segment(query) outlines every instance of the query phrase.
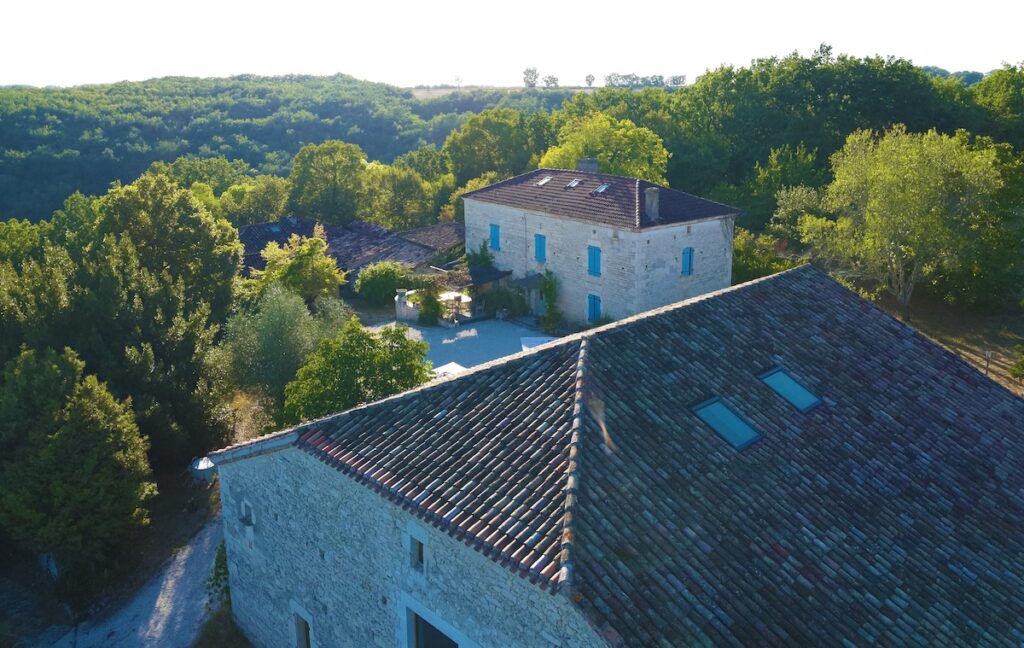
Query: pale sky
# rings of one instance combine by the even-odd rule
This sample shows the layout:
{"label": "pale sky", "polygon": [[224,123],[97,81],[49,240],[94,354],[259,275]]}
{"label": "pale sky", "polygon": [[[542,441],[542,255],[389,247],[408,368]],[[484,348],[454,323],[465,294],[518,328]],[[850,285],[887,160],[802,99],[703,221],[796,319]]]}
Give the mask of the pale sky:
{"label": "pale sky", "polygon": [[917,2],[870,0],[836,2],[803,0],[631,2],[478,1],[402,2],[391,0],[278,1],[173,0],[5,0],[0,6],[0,84],[69,85],[160,77],[347,73],[359,78],[403,86],[452,83],[459,77],[464,85],[521,86],[524,67],[536,66],[542,75],[555,74],[563,85],[582,85],[588,72],[601,81],[608,72],[664,75],[685,74],[689,82],[719,64],[747,65],[754,58],[813,52],[822,41],[831,44],[835,53],[893,55],[948,69],[985,71],[1024,60],[1024,0],[990,0]]}

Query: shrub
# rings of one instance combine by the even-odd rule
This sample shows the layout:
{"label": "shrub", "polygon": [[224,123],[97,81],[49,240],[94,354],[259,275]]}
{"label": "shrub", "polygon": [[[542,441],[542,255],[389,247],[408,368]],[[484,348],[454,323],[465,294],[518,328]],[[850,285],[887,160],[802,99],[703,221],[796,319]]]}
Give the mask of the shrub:
{"label": "shrub", "polygon": [[550,270],[546,270],[540,281],[539,290],[541,298],[545,305],[545,313],[538,318],[538,321],[544,331],[549,334],[555,334],[562,324],[563,316],[557,305],[557,280]]}
{"label": "shrub", "polygon": [[521,290],[504,287],[497,287],[482,294],[480,298],[483,308],[487,313],[492,315],[501,310],[506,310],[509,316],[516,317],[526,314],[529,310],[525,297]]}
{"label": "shrub", "polygon": [[737,227],[734,240],[732,278],[733,284],[743,283],[761,277],[777,273],[796,266],[792,260],[778,256],[776,252],[776,239],[771,236],[763,234],[754,234],[745,229]]}
{"label": "shrub", "polygon": [[1024,345],[1018,345],[1015,350],[1018,357],[1015,363],[1010,366],[1009,372],[1012,377],[1019,381],[1024,381]]}
{"label": "shrub", "polygon": [[490,253],[487,241],[483,241],[480,246],[477,252],[473,252],[467,249],[465,257],[467,265],[473,267],[493,267],[493,254]]}
{"label": "shrub", "polygon": [[354,285],[355,292],[371,303],[383,306],[393,301],[397,289],[414,287],[414,280],[408,268],[396,262],[390,261],[383,261],[366,266],[359,274]]}
{"label": "shrub", "polygon": [[418,322],[423,325],[430,326],[436,325],[441,314],[441,305],[438,296],[437,288],[432,286],[419,290],[416,294],[419,296],[420,310],[418,317]]}

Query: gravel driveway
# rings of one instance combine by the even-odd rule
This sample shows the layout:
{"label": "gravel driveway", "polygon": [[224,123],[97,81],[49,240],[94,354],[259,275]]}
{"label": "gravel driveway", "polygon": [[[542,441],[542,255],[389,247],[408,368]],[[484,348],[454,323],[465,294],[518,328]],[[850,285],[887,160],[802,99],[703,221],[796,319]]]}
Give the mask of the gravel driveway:
{"label": "gravel driveway", "polygon": [[100,647],[123,648],[149,647],[188,648],[195,640],[206,618],[207,593],[204,582],[210,575],[217,550],[222,538],[222,520],[217,515],[148,582],[121,608],[101,619],[95,619],[84,622],[50,645],[54,648],[85,648]]}

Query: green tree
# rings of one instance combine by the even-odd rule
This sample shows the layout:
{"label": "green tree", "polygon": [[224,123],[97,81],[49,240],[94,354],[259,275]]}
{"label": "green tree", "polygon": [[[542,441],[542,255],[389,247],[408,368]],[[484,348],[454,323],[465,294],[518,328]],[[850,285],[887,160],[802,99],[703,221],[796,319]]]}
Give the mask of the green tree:
{"label": "green tree", "polygon": [[451,193],[448,204],[442,209],[441,216],[443,220],[454,220],[458,222],[464,222],[464,204],[461,197],[466,193],[488,186],[507,179],[509,177],[497,172],[487,172],[478,177],[471,179],[463,186],[457,189]]}
{"label": "green tree", "polygon": [[595,80],[595,76],[592,74],[587,74],[585,80],[587,87],[592,87],[593,83]]}
{"label": "green tree", "polygon": [[215,360],[227,369],[229,379],[232,385],[241,389],[256,389],[271,397],[279,408],[283,403],[285,386],[294,379],[298,369],[323,340],[333,337],[346,319],[346,310],[338,299],[318,300],[315,314],[311,313],[301,297],[281,286],[276,285],[270,287],[260,299],[253,312],[241,312],[231,317],[226,324],[223,344],[218,348]]}
{"label": "green tree", "polygon": [[449,172],[449,161],[445,154],[432,144],[420,147],[396,157],[393,163],[396,166],[408,168],[416,172],[425,180],[429,182],[435,182]]}
{"label": "green tree", "polygon": [[290,207],[297,215],[327,223],[342,224],[349,222],[355,217],[365,164],[365,156],[361,147],[336,140],[316,144],[309,144],[303,147],[294,158],[289,178],[291,185]]}
{"label": "green tree", "polygon": [[457,184],[461,185],[489,171],[510,175],[521,173],[526,169],[533,153],[530,147],[529,131],[526,127],[526,116],[518,110],[499,108],[483,111],[467,120],[460,130],[452,132],[445,142],[443,152],[449,158]]}
{"label": "green tree", "polygon": [[524,86],[527,88],[535,88],[539,79],[539,73],[536,67],[529,67],[524,70],[523,74]]}
{"label": "green tree", "polygon": [[178,158],[171,163],[155,162],[150,168],[150,172],[169,176],[183,187],[190,188],[196,183],[203,183],[211,188],[215,195],[219,195],[232,185],[239,183],[251,177],[253,170],[244,160],[237,159],[229,161],[224,157],[206,157],[184,156]]}
{"label": "green tree", "polygon": [[336,260],[327,254],[327,242],[321,226],[315,229],[315,235],[309,238],[293,234],[284,246],[271,241],[261,253],[266,262],[264,270],[253,270],[251,280],[255,286],[257,294],[261,294],[272,285],[281,285],[299,295],[309,303],[320,297],[337,297],[339,287],[345,283],[345,273],[338,268]]}
{"label": "green tree", "polygon": [[299,370],[296,379],[285,388],[285,418],[292,422],[307,420],[348,409],[360,404],[373,401],[418,386],[430,378],[430,365],[426,361],[427,343],[408,339],[406,326],[391,326],[372,332],[362,327],[354,316],[346,323],[337,337],[324,341]]}
{"label": "green tree", "polygon": [[745,229],[737,227],[735,232],[733,250],[732,281],[734,285],[783,271],[796,265],[793,261],[779,256],[777,248],[778,241],[769,235],[761,234],[755,234]]}
{"label": "green tree", "polygon": [[787,144],[777,148],[772,148],[765,163],[757,162],[752,176],[745,185],[745,198],[738,206],[745,208],[746,212],[744,218],[747,228],[757,232],[763,230],[776,210],[776,195],[782,189],[796,186],[819,187],[824,184],[825,178],[816,161],[816,151],[809,151],[801,144],[794,148]]}
{"label": "green tree", "polygon": [[285,215],[290,191],[288,179],[267,175],[261,175],[248,182],[232,185],[220,196],[219,205],[224,217],[237,226],[275,221]]}
{"label": "green tree", "polygon": [[1009,370],[1010,376],[1019,381],[1024,381],[1024,345],[1019,345],[1015,347],[1015,351],[1017,358],[1014,363],[1010,366]]}
{"label": "green tree", "polygon": [[991,72],[971,88],[973,97],[979,106],[986,112],[987,116],[993,123],[992,134],[999,139],[1013,144],[1018,150],[1024,147],[1024,63],[1017,66],[1005,65],[1000,69]]}
{"label": "green tree", "polygon": [[971,147],[966,136],[949,137],[933,131],[914,135],[900,125],[880,136],[867,130],[852,133],[843,149],[832,157],[834,180],[826,189],[825,206],[837,215],[835,219],[806,216],[799,222],[803,242],[811,246],[813,255],[850,277],[861,277],[878,282],[898,300],[905,318],[909,318],[909,304],[915,288],[928,277],[934,276],[943,268],[958,267],[966,261],[961,253],[968,248],[974,224],[989,227],[993,220],[987,216],[1003,183],[995,150]]}
{"label": "green tree", "polygon": [[70,348],[62,352],[25,350],[3,368],[4,389],[0,391],[0,523],[5,533],[27,551],[52,555],[60,567],[62,580],[76,600],[92,593],[104,578],[105,568],[117,561],[134,532],[149,523],[145,502],[156,493],[146,456],[146,441],[137,428],[129,402],[117,400],[94,375],[84,375],[85,365]]}
{"label": "green tree", "polygon": [[600,170],[604,173],[641,178],[652,182],[664,184],[669,155],[658,136],[649,129],[637,126],[629,120],[616,120],[602,113],[597,113],[587,118],[567,124],[559,133],[558,145],[548,150],[540,160],[540,167],[575,169],[580,159],[590,157],[598,160]]}
{"label": "green tree", "polygon": [[355,292],[372,304],[385,305],[393,302],[397,290],[401,288],[411,289],[415,287],[415,279],[409,269],[401,264],[391,261],[383,261],[366,266],[361,270],[354,285]]}
{"label": "green tree", "polygon": [[[155,274],[167,273],[172,280],[183,282],[188,309],[198,309],[201,303],[209,305],[215,321],[223,321],[231,301],[233,280],[240,268],[243,250],[234,227],[226,220],[210,214],[189,191],[181,188],[166,176],[146,173],[132,184],[114,187],[104,196],[90,204],[78,203],[73,208],[94,211],[94,215],[70,217],[74,220],[92,220],[91,236],[94,245],[107,236],[130,241],[143,268]],[[55,217],[58,227],[62,227],[60,220],[70,216],[60,211]]]}
{"label": "green tree", "polygon": [[366,167],[356,215],[363,221],[374,223],[393,230],[405,230],[428,224],[435,219],[432,187],[416,172],[405,167],[372,163]]}
{"label": "green tree", "polygon": [[557,88],[559,82],[557,76],[553,75],[548,75],[543,78],[543,81],[545,88]]}

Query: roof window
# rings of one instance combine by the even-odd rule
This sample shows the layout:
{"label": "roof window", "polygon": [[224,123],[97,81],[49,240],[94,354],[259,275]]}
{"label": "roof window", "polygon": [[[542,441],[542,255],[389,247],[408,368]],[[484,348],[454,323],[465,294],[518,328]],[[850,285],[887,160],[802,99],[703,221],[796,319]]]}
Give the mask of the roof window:
{"label": "roof window", "polygon": [[808,412],[822,402],[820,398],[808,390],[783,369],[777,367],[760,376],[760,378],[765,384],[801,412]]}
{"label": "roof window", "polygon": [[536,182],[536,186],[543,186],[549,182],[552,178],[552,176],[548,175]]}
{"label": "roof window", "polygon": [[593,193],[598,194],[605,192],[610,186],[610,183],[603,183],[597,187],[594,191]]}
{"label": "roof window", "polygon": [[737,449],[744,449],[759,439],[762,435],[730,408],[720,398],[714,398],[697,405],[693,409],[694,413],[706,424]]}
{"label": "roof window", "polygon": [[580,184],[581,184],[582,180],[583,179],[577,178],[573,178],[570,182],[566,184],[566,188],[574,188]]}

